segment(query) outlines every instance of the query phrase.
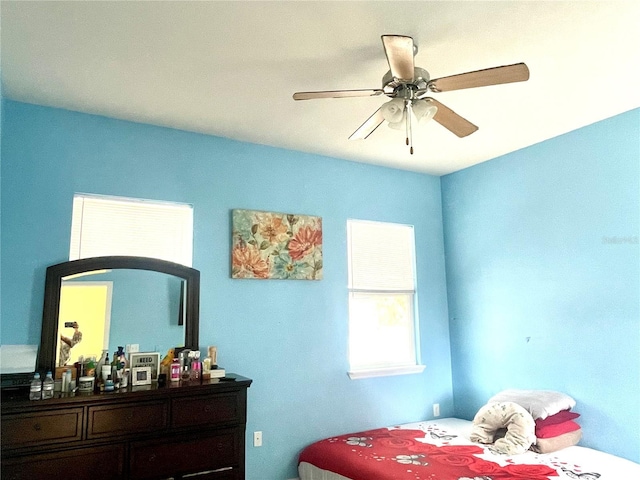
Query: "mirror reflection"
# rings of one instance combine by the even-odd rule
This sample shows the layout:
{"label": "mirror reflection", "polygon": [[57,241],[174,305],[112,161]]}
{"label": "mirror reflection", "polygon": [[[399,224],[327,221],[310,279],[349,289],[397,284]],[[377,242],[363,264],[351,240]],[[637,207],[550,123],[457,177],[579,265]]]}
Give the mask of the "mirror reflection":
{"label": "mirror reflection", "polygon": [[57,327],[56,366],[71,365],[82,357],[99,357],[104,349],[111,355],[121,346],[137,344],[140,352],[151,351],[166,353],[170,348],[182,345],[185,337],[184,287],[182,278],[156,271],[132,269],[98,270],[64,278],[60,287],[60,302]]}

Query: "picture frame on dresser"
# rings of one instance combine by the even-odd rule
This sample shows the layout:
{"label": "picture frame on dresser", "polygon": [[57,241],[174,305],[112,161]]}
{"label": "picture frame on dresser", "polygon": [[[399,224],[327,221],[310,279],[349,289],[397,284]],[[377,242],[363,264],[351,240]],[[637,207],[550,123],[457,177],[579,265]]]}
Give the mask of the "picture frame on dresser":
{"label": "picture frame on dresser", "polygon": [[131,369],[131,378],[132,386],[150,385],[152,381],[151,367],[147,366],[142,367],[135,367]]}
{"label": "picture frame on dresser", "polygon": [[154,382],[158,380],[160,365],[160,353],[156,352],[137,352],[129,354],[129,367],[131,368],[132,378],[136,378],[133,375],[134,369],[146,367],[149,367],[151,376],[150,380]]}

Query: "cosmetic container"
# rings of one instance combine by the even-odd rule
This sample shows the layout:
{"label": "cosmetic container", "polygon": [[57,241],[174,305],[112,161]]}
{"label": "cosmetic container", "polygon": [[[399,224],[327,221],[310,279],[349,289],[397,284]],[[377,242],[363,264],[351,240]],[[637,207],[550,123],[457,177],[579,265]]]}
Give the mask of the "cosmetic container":
{"label": "cosmetic container", "polygon": [[202,364],[198,361],[194,361],[191,366],[190,377],[190,381],[199,382],[201,381],[202,370],[201,368]]}
{"label": "cosmetic container", "polygon": [[181,378],[181,370],[180,363],[177,358],[174,358],[170,368],[170,380],[173,382],[179,382]]}
{"label": "cosmetic container", "polygon": [[105,387],[104,388],[105,392],[114,391],[115,388],[114,383],[111,377],[111,375],[109,375],[105,383]]}
{"label": "cosmetic container", "polygon": [[79,378],[78,390],[82,392],[89,392],[93,391],[94,387],[94,377],[90,376],[83,376]]}

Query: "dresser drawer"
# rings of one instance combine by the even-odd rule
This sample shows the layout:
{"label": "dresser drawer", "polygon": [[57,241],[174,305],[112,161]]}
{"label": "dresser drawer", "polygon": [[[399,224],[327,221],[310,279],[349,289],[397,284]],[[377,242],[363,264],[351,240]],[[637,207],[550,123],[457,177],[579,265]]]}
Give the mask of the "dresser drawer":
{"label": "dresser drawer", "polygon": [[244,476],[243,476],[238,468],[224,468],[211,471],[206,471],[188,475],[187,477],[182,477],[186,480],[244,480]]}
{"label": "dresser drawer", "polygon": [[1,479],[6,480],[29,480],[50,478],[55,479],[68,479],[115,480],[124,478],[124,446],[120,444],[106,446],[94,447],[83,449],[75,449],[70,451],[2,459]]}
{"label": "dresser drawer", "polygon": [[233,478],[239,467],[242,429],[224,429],[208,433],[197,433],[192,437],[184,436],[156,441],[132,443],[130,447],[130,475],[132,479],[152,479],[165,477],[169,474],[178,476],[203,472],[205,478]]}
{"label": "dresser drawer", "polygon": [[159,432],[167,428],[168,410],[167,402],[137,403],[96,407],[90,407],[88,411],[88,421],[87,438],[91,439],[149,432]]}
{"label": "dresser drawer", "polygon": [[52,410],[40,413],[6,415],[2,417],[1,428],[1,442],[3,450],[75,441],[82,439],[82,422],[83,408]]}
{"label": "dresser drawer", "polygon": [[245,411],[243,396],[238,392],[232,392],[210,396],[201,396],[185,398],[177,398],[172,400],[172,418],[171,423],[172,427],[183,427],[203,425],[212,425],[224,423],[244,423]]}

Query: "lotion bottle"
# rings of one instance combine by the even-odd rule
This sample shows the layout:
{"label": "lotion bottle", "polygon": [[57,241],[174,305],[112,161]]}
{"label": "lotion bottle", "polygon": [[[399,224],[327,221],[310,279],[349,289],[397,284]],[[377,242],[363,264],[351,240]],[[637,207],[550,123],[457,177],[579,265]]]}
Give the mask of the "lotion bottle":
{"label": "lotion bottle", "polygon": [[174,358],[172,364],[171,362],[170,371],[170,380],[173,382],[179,382],[181,378],[181,366],[179,360],[176,358]]}

